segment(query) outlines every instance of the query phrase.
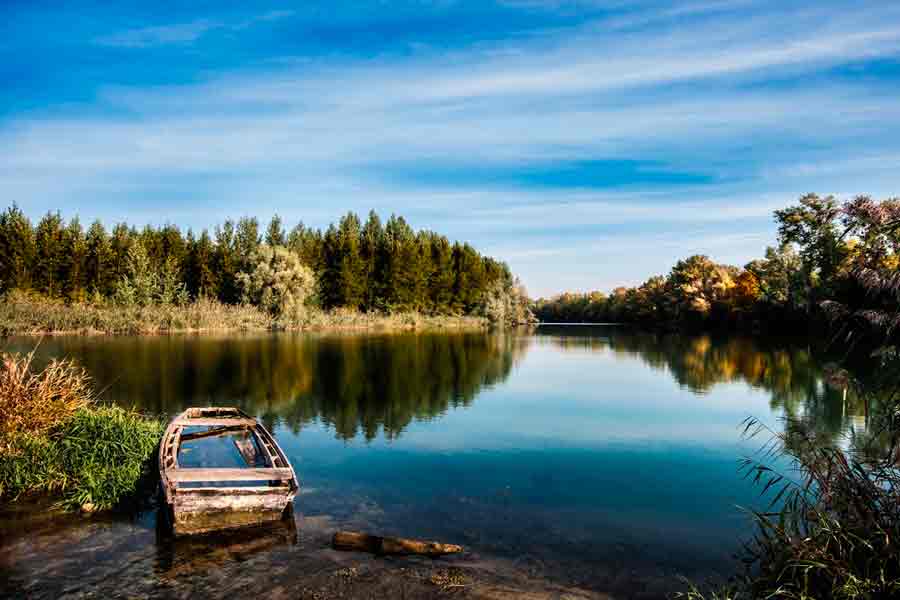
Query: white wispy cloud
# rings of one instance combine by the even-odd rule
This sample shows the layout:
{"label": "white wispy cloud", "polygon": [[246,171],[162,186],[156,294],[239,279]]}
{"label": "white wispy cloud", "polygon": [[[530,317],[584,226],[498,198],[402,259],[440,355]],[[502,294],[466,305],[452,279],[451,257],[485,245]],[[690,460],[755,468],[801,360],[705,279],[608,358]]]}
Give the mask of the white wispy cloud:
{"label": "white wispy cloud", "polygon": [[275,10],[234,22],[228,22],[216,20],[200,19],[185,23],[177,23],[157,26],[139,27],[97,37],[94,41],[97,45],[127,48],[145,48],[162,45],[176,45],[193,43],[209,32],[217,29],[238,30],[246,28],[258,23],[275,21],[293,16],[295,11],[287,10]]}
{"label": "white wispy cloud", "polygon": [[159,26],[155,26],[131,29],[104,36],[99,37],[94,41],[100,45],[130,48],[144,48],[157,45],[190,43],[198,39],[208,31],[222,25],[216,22],[205,20],[192,21],[194,22]]}

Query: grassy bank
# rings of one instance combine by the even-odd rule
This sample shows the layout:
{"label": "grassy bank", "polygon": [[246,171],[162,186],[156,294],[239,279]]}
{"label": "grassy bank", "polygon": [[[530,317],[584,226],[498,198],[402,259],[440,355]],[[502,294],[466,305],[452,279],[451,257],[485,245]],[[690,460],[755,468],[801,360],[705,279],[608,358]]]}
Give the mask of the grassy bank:
{"label": "grassy bank", "polygon": [[163,422],[115,407],[106,407],[95,405],[87,373],[70,361],[54,361],[42,371],[36,372],[31,369],[31,355],[3,354],[0,369],[0,499],[9,500],[25,495],[44,493],[58,497],[65,508],[92,511],[113,508],[134,494],[141,480],[151,473],[152,459],[164,426]]}
{"label": "grassy bank", "polygon": [[245,305],[230,305],[207,299],[203,299],[183,305],[119,306],[105,302],[89,303],[67,303],[38,295],[14,291],[4,296],[0,302],[0,335],[93,334],[151,334],[191,332],[256,331],[287,330],[368,330],[473,329],[487,327],[487,320],[480,317],[465,316],[429,315],[413,312],[385,314],[344,310],[324,311],[310,309],[289,317],[275,318],[256,307]]}

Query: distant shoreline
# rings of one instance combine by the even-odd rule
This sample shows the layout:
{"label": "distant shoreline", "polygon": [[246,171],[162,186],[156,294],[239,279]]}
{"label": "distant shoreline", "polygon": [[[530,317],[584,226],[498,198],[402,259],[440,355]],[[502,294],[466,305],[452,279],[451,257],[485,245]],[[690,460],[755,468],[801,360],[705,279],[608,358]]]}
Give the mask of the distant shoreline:
{"label": "distant shoreline", "polygon": [[620,322],[538,322],[538,326],[614,326],[625,326],[629,325],[628,323]]}
{"label": "distant shoreline", "polygon": [[224,304],[214,301],[202,300],[181,306],[122,307],[109,304],[65,303],[27,294],[12,294],[0,301],[0,336],[32,336],[81,335],[85,336],[128,335],[207,334],[237,332],[372,331],[424,331],[441,330],[470,331],[485,330],[491,325],[485,317],[450,315],[430,315],[414,312],[390,313],[366,313],[348,310],[323,311],[311,309],[294,322],[277,321],[253,306]]}

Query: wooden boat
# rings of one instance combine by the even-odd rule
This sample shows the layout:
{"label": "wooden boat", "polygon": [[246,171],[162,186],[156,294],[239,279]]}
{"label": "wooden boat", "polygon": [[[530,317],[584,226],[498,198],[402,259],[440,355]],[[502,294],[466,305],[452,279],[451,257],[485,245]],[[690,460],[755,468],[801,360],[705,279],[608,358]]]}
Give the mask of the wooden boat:
{"label": "wooden boat", "polygon": [[[288,511],[299,488],[299,482],[290,463],[269,432],[255,419],[234,407],[189,408],[174,419],[166,429],[159,449],[159,468],[162,493],[166,504],[165,509],[176,535],[189,534],[258,524],[279,519]],[[221,455],[209,457],[202,453],[209,448],[217,449]],[[238,465],[222,466],[222,451],[227,461]]]}

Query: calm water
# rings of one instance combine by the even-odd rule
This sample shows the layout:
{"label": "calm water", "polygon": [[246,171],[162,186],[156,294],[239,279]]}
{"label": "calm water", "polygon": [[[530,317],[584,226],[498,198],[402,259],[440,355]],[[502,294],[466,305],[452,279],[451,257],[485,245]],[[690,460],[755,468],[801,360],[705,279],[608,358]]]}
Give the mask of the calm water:
{"label": "calm water", "polygon": [[[192,405],[237,405],[262,419],[272,430],[297,471],[304,489],[296,502],[298,534],[238,543],[240,551],[192,542],[173,547],[156,540],[154,512],[104,519],[65,518],[43,521],[7,511],[0,516],[0,576],[9,595],[55,596],[107,590],[152,595],[183,593],[218,595],[232,584],[228,570],[246,560],[271,572],[300,573],[328,531],[341,527],[465,544],[475,556],[502,560],[534,576],[622,595],[671,589],[676,573],[701,578],[733,571],[732,555],[749,533],[748,520],[734,507],[759,505],[758,490],[740,478],[736,463],[758,445],[740,441],[740,422],[751,414],[777,427],[784,412],[817,414],[823,426],[837,432],[860,423],[859,410],[823,383],[820,368],[805,346],[783,341],[640,334],[618,327],[543,327],[532,333],[507,334],[190,336],[126,338],[81,337],[45,339],[37,349],[41,362],[52,356],[75,356],[91,373],[106,400],[150,412],[172,414]],[[12,340],[11,349],[30,349],[34,340]]]}

